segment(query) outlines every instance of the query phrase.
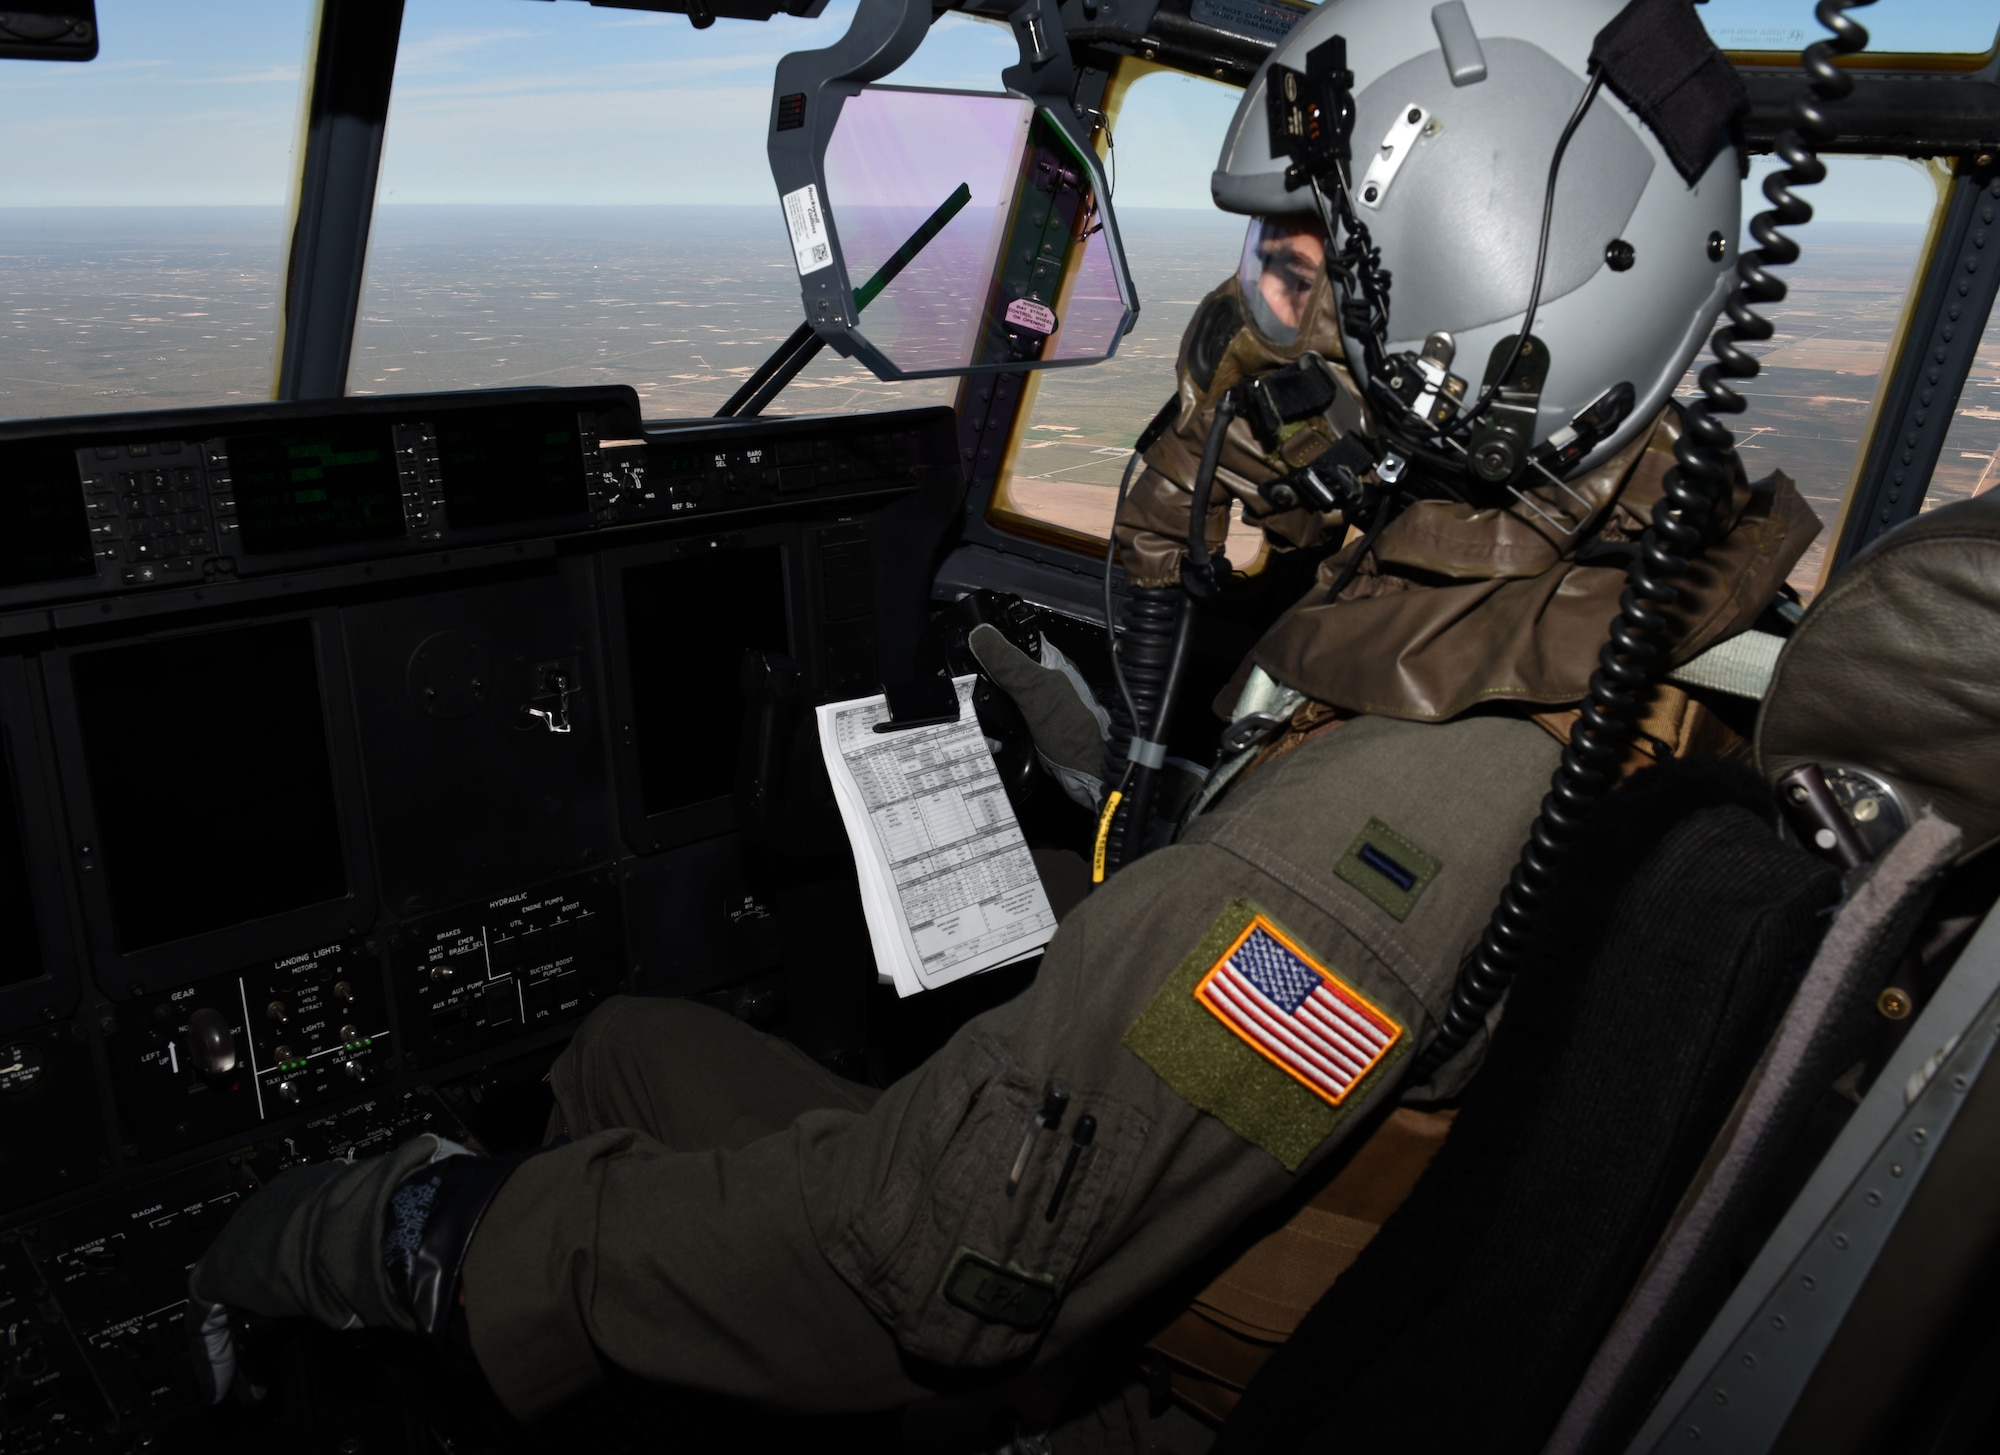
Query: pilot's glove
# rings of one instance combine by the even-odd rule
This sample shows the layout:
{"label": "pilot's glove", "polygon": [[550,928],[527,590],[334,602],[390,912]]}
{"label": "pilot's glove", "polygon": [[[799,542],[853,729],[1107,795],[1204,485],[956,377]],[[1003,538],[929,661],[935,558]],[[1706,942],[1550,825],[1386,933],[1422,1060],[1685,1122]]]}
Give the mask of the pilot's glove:
{"label": "pilot's glove", "polygon": [[[263,1321],[305,1316],[335,1329],[386,1327],[445,1339],[454,1326],[460,1268],[483,1210],[522,1158],[485,1158],[441,1137],[425,1134],[380,1157],[290,1169],[258,1192],[236,1213],[190,1274],[187,1328],[197,1373],[212,1402],[224,1398],[238,1372],[242,1336]],[[252,1398],[260,1394],[252,1377],[244,1381]]]}
{"label": "pilot's glove", "polygon": [[1028,656],[990,624],[981,624],[968,634],[967,644],[982,669],[1015,702],[1025,720],[1042,763],[1075,802],[1094,813],[1103,795],[1102,764],[1111,721],[1076,667],[1043,635],[1040,664]]}

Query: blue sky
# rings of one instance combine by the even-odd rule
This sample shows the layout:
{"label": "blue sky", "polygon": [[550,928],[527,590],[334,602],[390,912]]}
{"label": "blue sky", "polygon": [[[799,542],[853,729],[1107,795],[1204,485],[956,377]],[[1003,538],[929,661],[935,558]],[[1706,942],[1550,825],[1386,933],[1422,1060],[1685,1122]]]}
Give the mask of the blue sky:
{"label": "blue sky", "polygon": [[[769,204],[773,196],[762,141],[773,64],[784,52],[827,44],[846,29],[855,0],[835,0],[817,20],[723,21],[696,33],[683,17],[601,9],[568,0],[408,0],[380,197],[385,202],[690,203]],[[294,0],[98,0],[103,54],[87,66],[0,62],[0,132],[11,140],[0,178],[0,205],[278,204],[286,196],[310,3]],[[1238,93],[1210,82],[1164,73],[1135,85],[1117,133],[1117,202],[1122,206],[1208,207],[1207,174]],[[895,82],[994,90],[1015,49],[1005,28],[947,15]],[[1893,0],[1862,13],[1884,48],[1977,44],[1966,37],[1992,34],[2000,0]],[[1910,167],[1852,167],[1819,192],[1823,216],[1843,220],[1907,220],[1927,207],[1929,184]],[[1810,0],[1713,0],[1703,9],[1713,29],[1740,43],[1809,25]]]}
{"label": "blue sky", "polygon": [[[1851,13],[1869,32],[1871,51],[1986,51],[2000,26],[2000,5],[1990,0],[1881,0]],[[1700,11],[1717,43],[1732,49],[1795,49],[1825,34],[1813,18],[1813,3],[1800,0],[1706,0]]]}

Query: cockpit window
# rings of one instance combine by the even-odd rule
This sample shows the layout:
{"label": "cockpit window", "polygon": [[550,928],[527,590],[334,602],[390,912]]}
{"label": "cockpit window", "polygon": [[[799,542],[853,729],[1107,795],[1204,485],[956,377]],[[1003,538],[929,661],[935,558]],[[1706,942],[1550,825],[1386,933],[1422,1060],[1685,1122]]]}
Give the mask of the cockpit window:
{"label": "cockpit window", "polygon": [[[1146,305],[1115,359],[1087,370],[1036,376],[1009,462],[993,495],[992,517],[1001,527],[1101,540],[1109,535],[1116,488],[1133,439],[1173,391],[1176,349],[1195,304],[1237,266],[1245,235],[1243,219],[1214,211],[1205,194],[1206,173],[1174,161],[1213,145],[1191,134],[1209,105],[1218,136],[1237,93],[1169,74],[1153,74],[1133,84],[1116,128],[1121,174],[1118,202],[1134,276]],[[1803,251],[1798,265],[1779,270],[1790,290],[1784,302],[1764,309],[1777,327],[1773,341],[1756,347],[1763,373],[1743,388],[1749,411],[1731,420],[1753,477],[1779,469],[1792,476],[1824,527],[1789,579],[1808,598],[1819,584],[1877,396],[1888,351],[1906,310],[1938,191],[1925,165],[1901,158],[1833,157],[1827,183],[1809,191],[1817,220],[1794,233]],[[2000,332],[1993,332],[1969,383],[1931,495],[1946,498],[1992,485],[2000,467]],[[1774,162],[1759,158],[1743,188],[1745,222],[1768,205],[1760,188]],[[1262,542],[1234,518],[1229,556],[1240,566],[1255,560]],[[1685,400],[1711,355],[1704,347],[1678,393]],[[1149,166],[1145,147],[1162,145],[1162,161]]]}
{"label": "cockpit window", "polygon": [[[1822,531],[1790,575],[1791,584],[1808,598],[1820,583],[1895,336],[1911,295],[1938,189],[1923,164],[1892,157],[1829,157],[1826,183],[1799,191],[1815,208],[1815,220],[1790,232],[1802,249],[1798,264],[1775,270],[1789,289],[1783,302],[1759,308],[1775,324],[1775,338],[1750,350],[1760,356],[1761,374],[1740,389],[1749,403],[1746,412],[1727,421],[1737,434],[1745,466],[1754,479],[1777,469],[1789,474],[1822,522]],[[1768,206],[1761,192],[1764,177],[1779,164],[1759,157],[1743,190],[1744,223]],[[1679,392],[1682,399],[1693,396],[1696,376],[1714,357],[1705,346]],[[1960,412],[1975,406],[1976,391],[1969,385]],[[2000,445],[2000,427],[1990,427],[1989,448]]]}
{"label": "cockpit window", "polygon": [[1943,446],[1941,455],[1923,502],[1924,509],[1984,494],[2000,483],[2000,309],[1988,321]]}
{"label": "cockpit window", "polygon": [[[1869,53],[1947,58],[1985,55],[1993,49],[2000,16],[1991,0],[1933,0],[1924,4],[1875,5],[1853,15],[1869,32]],[[1781,53],[1794,58],[1801,49],[1827,33],[1815,21],[1810,0],[1709,0],[1697,11],[1718,46],[1735,53]]]}
{"label": "cockpit window", "polygon": [[0,416],[54,415],[221,403],[268,397],[272,382],[281,261],[312,0],[97,0],[101,54],[83,65],[0,61],[0,134],[8,138],[0,174],[0,304],[5,334],[0,360]]}
{"label": "cockpit window", "polygon": [[[362,308],[347,387],[353,393],[602,382],[632,383],[649,418],[710,415],[803,318],[796,270],[763,146],[773,66],[783,53],[833,43],[852,21],[854,0],[836,0],[817,20],[730,21],[695,32],[684,16],[562,5],[499,5],[490,0],[407,0]],[[826,350],[779,398],[773,411],[865,410],[952,402],[956,378],[885,385],[859,364]],[[1018,52],[1006,28],[946,15],[896,82],[991,89]]]}
{"label": "cockpit window", "polygon": [[[1117,485],[1135,436],[1175,390],[1175,363],[1182,334],[1199,300],[1236,269],[1245,244],[1245,218],[1217,211],[1208,193],[1209,168],[1241,94],[1238,90],[1170,71],[1142,69],[1125,89],[1113,115],[1114,194],[1133,278],[1143,304],[1136,324],[1111,360],[1085,368],[1031,374],[1022,427],[993,498],[993,513],[1000,524],[1102,540],[1109,535]],[[1229,558],[1240,567],[1258,556],[1262,538],[1243,530],[1239,512],[1233,519]]]}

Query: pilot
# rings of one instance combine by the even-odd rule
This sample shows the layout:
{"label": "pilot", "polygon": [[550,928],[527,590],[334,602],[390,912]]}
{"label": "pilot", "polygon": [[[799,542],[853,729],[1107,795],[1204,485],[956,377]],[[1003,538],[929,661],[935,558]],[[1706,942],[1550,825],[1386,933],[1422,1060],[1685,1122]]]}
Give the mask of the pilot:
{"label": "pilot", "polygon": [[[527,1157],[483,1158],[426,1135],[378,1158],[289,1170],[247,1201],[191,1275],[191,1326],[219,1399],[243,1313],[406,1330],[470,1352],[503,1405],[528,1419],[592,1388],[610,1369],[804,1412],[885,1409],[1064,1360],[1268,1206],[1320,1175],[1390,1108],[1446,1101],[1478,1067],[1484,1035],[1413,1081],[1550,780],[1683,426],[1671,395],[1728,291],[1739,210],[1728,70],[1680,0],[1508,0],[1440,7],[1342,0],[1306,18],[1272,58],[1300,76],[1326,69],[1307,58],[1336,35],[1354,72],[1353,197],[1324,197],[1271,152],[1264,76],[1246,92],[1214,179],[1219,205],[1252,216],[1243,269],[1203,300],[1179,351],[1176,402],[1117,523],[1133,591],[1180,592],[1194,484],[1213,487],[1205,546],[1218,551],[1232,498],[1278,549],[1330,548],[1315,587],[1267,633],[1222,699],[1224,715],[1249,722],[1172,844],[1129,863],[1063,919],[1030,989],[965,1024],[929,1061],[883,1091],[842,1080],[787,1044],[690,1002],[619,998],[596,1011],[553,1067],[549,1143]],[[1735,472],[1676,610],[1679,661],[1745,630],[1765,609],[1817,526],[1782,475],[1752,485]],[[1654,697],[1640,739],[1652,754],[1733,750],[1727,725],[1670,688]],[[1398,391],[1418,375],[1470,411],[1490,374],[1510,384],[1512,414],[1456,452],[1434,398]],[[991,651],[996,677],[1032,688],[1041,666]],[[1543,354],[1509,374],[1507,356],[1524,333]],[[1671,72],[1649,88],[1632,78],[1640,54]],[[1454,387],[1449,346],[1481,367]],[[1270,412],[1237,406],[1258,381]]]}

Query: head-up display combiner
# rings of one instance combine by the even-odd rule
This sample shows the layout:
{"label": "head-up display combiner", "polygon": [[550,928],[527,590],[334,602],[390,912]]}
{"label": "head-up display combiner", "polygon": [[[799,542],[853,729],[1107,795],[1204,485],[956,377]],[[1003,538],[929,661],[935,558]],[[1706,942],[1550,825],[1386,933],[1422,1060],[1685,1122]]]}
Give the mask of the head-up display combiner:
{"label": "head-up display combiner", "polygon": [[[806,321],[823,341],[888,380],[1087,364],[1110,357],[1139,311],[1103,174],[1085,118],[1071,99],[1078,83],[1054,0],[1028,0],[1011,17],[1022,59],[1000,76],[1006,91],[992,93],[871,86],[915,52],[932,19],[929,0],[864,0],[847,34],[828,49],[788,54],[777,67],[767,149],[799,275]],[[971,194],[938,228],[931,222],[962,187]],[[900,255],[904,260],[877,289],[866,284]]]}

